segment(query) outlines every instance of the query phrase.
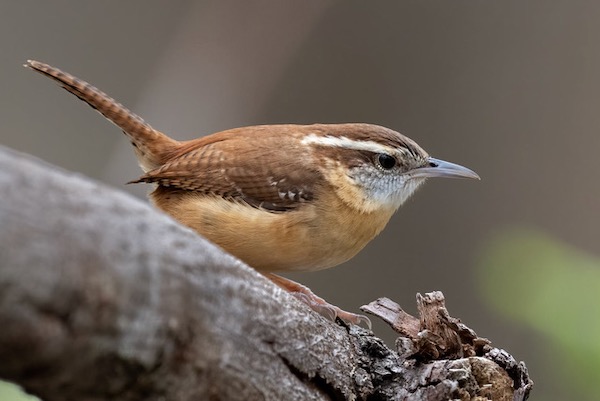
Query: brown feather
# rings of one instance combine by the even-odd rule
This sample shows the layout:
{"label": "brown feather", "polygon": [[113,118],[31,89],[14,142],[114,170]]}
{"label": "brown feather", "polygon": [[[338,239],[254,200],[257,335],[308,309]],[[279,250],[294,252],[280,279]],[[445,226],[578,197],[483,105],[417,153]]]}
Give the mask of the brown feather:
{"label": "brown feather", "polygon": [[[184,144],[184,148],[159,168],[150,171],[134,182],[156,183],[161,186],[215,195],[245,202],[253,206],[272,211],[281,211],[292,210],[315,197],[315,184],[321,181],[322,173],[316,166],[311,156],[295,137],[299,130],[292,126],[282,126],[278,146],[273,147],[273,131],[268,132],[259,127],[250,127],[227,131]],[[279,163],[272,162],[277,159]]]}

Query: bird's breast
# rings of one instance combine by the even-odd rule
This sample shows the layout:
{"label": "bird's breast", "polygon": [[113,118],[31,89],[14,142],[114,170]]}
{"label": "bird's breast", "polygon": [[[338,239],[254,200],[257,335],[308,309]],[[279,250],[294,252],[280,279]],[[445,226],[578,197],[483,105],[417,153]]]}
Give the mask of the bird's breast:
{"label": "bird's breast", "polygon": [[308,271],[329,268],[346,261],[356,254],[385,227],[394,211],[385,211],[366,213],[360,212],[350,207],[333,194],[324,195],[315,202],[290,211],[275,213],[221,197],[186,191],[171,191],[160,188],[150,195],[154,203],[181,223],[193,229],[228,252],[260,271]]}

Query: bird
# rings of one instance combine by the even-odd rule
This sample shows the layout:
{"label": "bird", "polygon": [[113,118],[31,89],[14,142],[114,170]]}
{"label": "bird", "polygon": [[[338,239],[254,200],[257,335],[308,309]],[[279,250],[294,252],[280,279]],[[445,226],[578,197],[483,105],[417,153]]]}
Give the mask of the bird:
{"label": "bird", "polygon": [[432,157],[413,140],[391,129],[372,124],[362,123],[296,125],[288,124],[250,126],[231,129],[190,140],[178,141],[153,128],[141,118],[92,85],[62,70],[38,61],[28,60],[24,66],[52,79],[69,92],[85,102],[121,129],[131,142],[143,175],[129,183],[148,183],[155,187],[148,197],[155,206],[241,260],[325,316],[357,324],[370,322],[366,316],[345,311],[313,293],[308,287],[277,274],[281,272],[315,271],[336,266],[352,258],[380,233],[397,210],[428,178],[439,177],[480,179],[475,172],[463,166]]}

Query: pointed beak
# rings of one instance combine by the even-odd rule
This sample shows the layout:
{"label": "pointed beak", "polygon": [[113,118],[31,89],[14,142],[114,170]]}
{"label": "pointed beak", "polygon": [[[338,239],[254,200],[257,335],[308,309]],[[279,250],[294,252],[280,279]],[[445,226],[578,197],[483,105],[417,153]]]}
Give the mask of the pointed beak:
{"label": "pointed beak", "polygon": [[446,177],[444,178],[461,178],[480,179],[480,177],[473,171],[463,166],[430,157],[426,166],[419,168],[417,168],[409,172],[410,178]]}

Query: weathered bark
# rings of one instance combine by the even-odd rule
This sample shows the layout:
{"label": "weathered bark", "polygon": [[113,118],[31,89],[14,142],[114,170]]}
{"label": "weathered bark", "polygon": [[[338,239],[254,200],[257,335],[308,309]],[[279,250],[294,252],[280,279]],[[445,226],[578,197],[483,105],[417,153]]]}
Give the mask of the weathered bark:
{"label": "weathered bark", "polygon": [[[135,198],[0,147],[0,378],[15,382],[44,400],[352,400],[423,400],[468,399],[493,394],[496,399],[524,399],[512,388],[525,387],[510,378],[505,369],[485,357],[471,357],[430,361],[392,351],[368,331],[355,326],[348,327],[324,319],[248,267],[189,230]],[[496,382],[494,390],[484,386]]]}

